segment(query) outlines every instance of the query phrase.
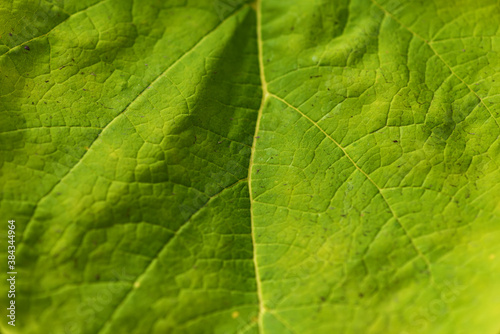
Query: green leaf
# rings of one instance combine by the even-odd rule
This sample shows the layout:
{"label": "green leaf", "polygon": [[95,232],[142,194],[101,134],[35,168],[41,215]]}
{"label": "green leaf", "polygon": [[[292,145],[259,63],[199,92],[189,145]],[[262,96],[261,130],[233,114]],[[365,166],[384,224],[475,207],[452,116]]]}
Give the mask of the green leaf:
{"label": "green leaf", "polygon": [[[500,284],[500,144],[500,59],[500,8],[497,1],[305,0],[195,0],[191,1],[69,0],[0,0],[0,200],[2,269],[7,272],[8,220],[15,219],[15,299],[8,297],[9,282],[2,279],[0,305],[5,310],[0,326],[1,333],[91,334],[132,333],[280,333],[497,334],[499,330]],[[15,300],[15,327],[8,324],[9,300]]]}

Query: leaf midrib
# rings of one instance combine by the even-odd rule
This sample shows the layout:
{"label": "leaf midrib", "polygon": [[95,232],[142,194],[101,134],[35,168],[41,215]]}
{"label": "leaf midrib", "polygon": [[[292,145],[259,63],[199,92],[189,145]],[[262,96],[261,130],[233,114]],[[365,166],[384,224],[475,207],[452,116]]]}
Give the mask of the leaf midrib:
{"label": "leaf midrib", "polygon": [[[430,274],[430,284],[435,285],[434,278],[432,274],[430,261],[417,246],[407,230],[383,193],[381,188],[353,159],[341,145],[313,120],[289,102],[273,93],[270,93],[267,87],[268,83],[265,77],[265,71],[263,57],[262,20],[261,0],[256,0],[255,5],[257,20],[257,37],[260,75],[262,90],[262,98],[261,105],[258,112],[249,166],[248,181],[250,204],[251,227],[253,247],[253,259],[255,270],[257,292],[259,304],[258,323],[259,333],[264,334],[263,315],[266,312],[271,312],[276,318],[278,314],[266,309],[264,303],[261,278],[259,272],[255,226],[253,215],[252,173],[254,162],[255,151],[263,110],[269,98],[274,98],[298,113],[307,120],[338,147],[357,170],[362,173],[369,182],[374,186],[389,210],[391,214],[402,230],[419,257],[425,262]],[[424,40],[434,52],[456,77],[460,79],[478,98],[485,107],[491,113],[482,100],[460,77],[457,76],[449,66],[432,47],[431,45]],[[393,17],[373,0],[370,0],[387,14]],[[291,329],[289,325],[282,319],[278,319],[286,327]],[[382,229],[381,227],[374,238],[376,238]],[[417,37],[422,38],[405,27]]]}
{"label": "leaf midrib", "polygon": [[260,107],[258,111],[250,157],[248,171],[248,185],[250,206],[251,234],[252,239],[253,259],[259,308],[257,319],[258,327],[260,333],[264,333],[263,320],[263,315],[266,311],[262,291],[262,285],[258,262],[255,221],[253,215],[253,204],[252,175],[257,141],[262,115],[269,93],[267,89],[267,82],[265,76],[263,57],[262,29],[262,23],[261,0],[256,0],[254,8],[256,12],[256,29],[258,49],[258,55],[259,69],[262,91],[262,98]]}

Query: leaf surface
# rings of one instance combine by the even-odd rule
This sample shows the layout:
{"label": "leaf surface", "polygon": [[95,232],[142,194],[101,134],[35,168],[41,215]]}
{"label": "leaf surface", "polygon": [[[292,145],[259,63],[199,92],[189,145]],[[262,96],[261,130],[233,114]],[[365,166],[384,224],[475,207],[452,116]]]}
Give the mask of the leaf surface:
{"label": "leaf surface", "polygon": [[[261,0],[250,4],[243,0],[149,1],[110,0],[96,1],[7,1],[0,2],[0,218],[16,220],[16,327],[0,322],[1,332],[70,334],[151,333],[476,333],[497,334],[500,329],[500,243],[499,94],[500,9],[496,1],[417,1],[379,0],[291,1]],[[2,306],[10,303],[5,293],[1,295]],[[1,290],[9,290],[5,279]]]}

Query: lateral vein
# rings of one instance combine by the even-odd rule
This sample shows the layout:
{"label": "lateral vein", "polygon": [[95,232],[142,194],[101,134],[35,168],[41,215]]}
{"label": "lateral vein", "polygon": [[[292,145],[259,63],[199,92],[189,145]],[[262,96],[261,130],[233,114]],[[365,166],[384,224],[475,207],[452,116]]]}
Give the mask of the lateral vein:
{"label": "lateral vein", "polygon": [[133,99],[117,114],[113,118],[108,124],[103,127],[101,131],[88,146],[88,148],[76,163],[40,198],[38,200],[35,204],[31,215],[24,230],[28,232],[28,228],[35,215],[39,205],[42,201],[44,199],[50,195],[61,182],[67,177],[80,165],[87,154],[93,147],[99,137],[123,115],[127,112],[131,106],[139,100],[143,94],[147,91],[148,87],[152,87],[158,81],[186,56],[194,50],[224,23],[239,13],[244,6],[242,6],[218,24],[200,39],[189,49],[157,76],[147,85],[145,85],[142,91]]}
{"label": "lateral vein", "polygon": [[[269,97],[270,96],[280,101],[289,107],[297,112],[311,123],[329,139],[338,147],[353,165],[356,169],[364,175],[368,181],[374,185],[380,195],[382,199],[386,204],[389,210],[396,221],[400,226],[408,239],[409,239],[410,243],[417,253],[419,257],[423,259],[431,273],[431,264],[427,258],[416,245],[394,210],[389,203],[382,190],[377,184],[353,159],[348,153],[345,148],[340,145],[337,141],[324,130],[320,127],[318,123],[313,120],[294,106],[285,100],[278,96],[273,94],[269,93]],[[431,281],[433,283],[433,278],[431,274]]]}

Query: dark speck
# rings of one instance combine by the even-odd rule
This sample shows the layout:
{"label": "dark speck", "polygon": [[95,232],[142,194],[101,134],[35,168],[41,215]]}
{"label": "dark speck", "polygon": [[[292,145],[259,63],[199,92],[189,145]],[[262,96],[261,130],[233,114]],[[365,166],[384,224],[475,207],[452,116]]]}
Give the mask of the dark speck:
{"label": "dark speck", "polygon": [[363,292],[362,294],[361,292],[359,295],[360,298],[363,298],[364,296]]}
{"label": "dark speck", "polygon": [[12,33],[8,33],[10,34],[8,35],[12,37],[13,36]]}
{"label": "dark speck", "polygon": [[398,143],[398,140],[394,140],[393,143]]}
{"label": "dark speck", "polygon": [[320,297],[320,298],[322,302],[325,302],[326,300],[327,299],[323,296]]}
{"label": "dark speck", "polygon": [[24,49],[28,50],[29,52],[30,50],[29,46],[24,46]]}

